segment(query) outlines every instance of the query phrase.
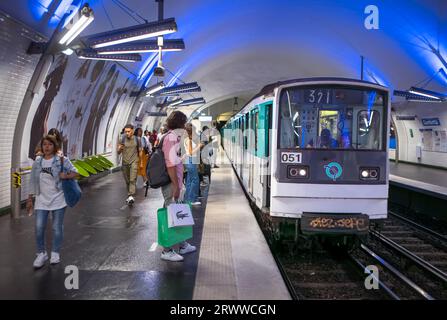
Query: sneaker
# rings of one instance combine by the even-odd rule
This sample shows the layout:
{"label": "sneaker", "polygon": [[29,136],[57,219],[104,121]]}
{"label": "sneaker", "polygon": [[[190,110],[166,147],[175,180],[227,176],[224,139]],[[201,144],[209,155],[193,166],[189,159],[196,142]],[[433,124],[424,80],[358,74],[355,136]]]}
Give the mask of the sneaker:
{"label": "sneaker", "polygon": [[126,198],[126,202],[128,205],[132,205],[135,201],[136,200],[132,197],[134,196],[128,196],[127,200]]}
{"label": "sneaker", "polygon": [[161,259],[163,260],[175,262],[179,262],[184,260],[184,259],[181,255],[177,254],[174,250],[171,250],[167,251],[163,251],[161,254]]}
{"label": "sneaker", "polygon": [[196,251],[196,247],[192,245],[187,242],[186,243],[185,241],[184,246],[180,247],[179,253],[181,254],[185,254],[190,253]]}
{"label": "sneaker", "polygon": [[197,202],[192,202],[191,205],[193,206],[197,206],[201,205],[201,202],[199,201],[195,201]]}
{"label": "sneaker", "polygon": [[60,257],[59,253],[53,252],[51,252],[50,264],[58,264],[60,261]]}
{"label": "sneaker", "polygon": [[36,258],[33,263],[34,268],[41,268],[45,263],[48,259],[48,256],[46,252],[40,252],[42,253],[38,253]]}

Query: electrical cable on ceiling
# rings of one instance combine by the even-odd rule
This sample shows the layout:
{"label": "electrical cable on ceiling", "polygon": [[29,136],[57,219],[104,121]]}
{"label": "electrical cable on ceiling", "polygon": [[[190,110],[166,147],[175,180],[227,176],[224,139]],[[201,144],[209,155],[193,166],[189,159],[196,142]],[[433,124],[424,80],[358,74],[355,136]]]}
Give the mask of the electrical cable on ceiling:
{"label": "electrical cable on ceiling", "polygon": [[113,30],[114,28],[115,30],[115,28],[106,9],[104,5],[104,0],[101,0],[101,3],[107,18]]}
{"label": "electrical cable on ceiling", "polygon": [[142,22],[135,18],[135,16],[139,17],[144,23],[148,23],[148,21],[136,12],[131,9],[118,0],[112,0],[117,6],[132,18],[137,22],[140,23]]}
{"label": "electrical cable on ceiling", "polygon": [[430,77],[428,77],[416,84],[414,85],[417,86],[422,83],[423,83],[425,84],[421,87],[424,88],[425,88],[435,76],[439,73],[441,69],[436,72]]}

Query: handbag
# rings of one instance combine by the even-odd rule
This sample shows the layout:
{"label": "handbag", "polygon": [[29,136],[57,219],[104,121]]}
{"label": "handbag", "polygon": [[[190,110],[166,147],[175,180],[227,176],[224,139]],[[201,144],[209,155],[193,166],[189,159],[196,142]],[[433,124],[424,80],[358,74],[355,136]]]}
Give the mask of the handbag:
{"label": "handbag", "polygon": [[193,237],[193,231],[192,226],[184,226],[172,228],[168,228],[168,219],[167,208],[161,208],[157,210],[158,233],[158,238],[157,240],[158,244],[164,247],[170,247],[174,245],[187,240]]}
{"label": "handbag", "polygon": [[[64,197],[66,202],[69,207],[74,207],[79,201],[81,197],[82,192],[78,183],[75,179],[63,179],[62,182],[62,188],[64,193]],[[61,162],[61,172],[64,172],[64,158],[62,157],[60,158]]]}

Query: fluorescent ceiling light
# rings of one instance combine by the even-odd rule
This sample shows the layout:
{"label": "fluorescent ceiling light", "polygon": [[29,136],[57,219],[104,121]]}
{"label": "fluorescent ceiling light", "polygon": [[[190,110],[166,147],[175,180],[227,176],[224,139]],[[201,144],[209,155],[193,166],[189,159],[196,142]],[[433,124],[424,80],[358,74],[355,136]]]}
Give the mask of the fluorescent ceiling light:
{"label": "fluorescent ceiling light", "polygon": [[203,104],[207,102],[201,97],[202,98],[197,98],[193,99],[185,100],[179,105],[184,106],[185,106],[197,104]]}
{"label": "fluorescent ceiling light", "polygon": [[71,26],[58,42],[61,44],[69,45],[94,19],[93,10],[86,3],[78,13],[72,19],[66,26]]}
{"label": "fluorescent ceiling light", "polygon": [[183,93],[196,92],[200,92],[201,90],[200,86],[196,83],[198,82],[194,82],[192,83],[188,83],[174,86],[168,87],[162,90],[157,94],[159,95],[168,96],[173,95],[177,95]]}
{"label": "fluorescent ceiling light", "polygon": [[168,102],[167,106],[170,107],[172,107],[180,104],[184,101],[180,98],[169,102]]}
{"label": "fluorescent ceiling light", "polygon": [[[145,41],[141,41],[111,46],[106,47],[97,49],[98,54],[105,54],[128,53],[136,53],[157,52],[159,51],[159,47],[156,40],[147,40]],[[162,49],[165,52],[169,52],[180,51],[185,49],[185,45],[183,39],[173,39],[169,40],[165,40],[164,45]]]}
{"label": "fluorescent ceiling light", "polygon": [[78,57],[82,59],[103,60],[117,61],[128,62],[132,62],[141,61],[141,56],[138,54],[127,54],[105,55],[101,55],[97,54],[95,50],[81,50],[77,52]]}
{"label": "fluorescent ceiling light", "polygon": [[411,87],[409,91],[411,93],[417,95],[438,100],[440,100],[439,94],[438,94],[435,92],[419,88],[413,87]]}
{"label": "fluorescent ceiling light", "polygon": [[443,101],[439,99],[441,98],[432,98],[418,94],[412,93],[408,91],[406,91],[394,90],[394,95],[396,96],[400,96],[406,98],[407,101],[413,101],[432,102],[441,102]]}
{"label": "fluorescent ceiling light", "polygon": [[160,82],[152,86],[147,88],[145,91],[145,95],[148,96],[152,95],[152,94],[161,90],[165,87],[165,84],[162,82]]}
{"label": "fluorescent ceiling light", "polygon": [[96,34],[88,37],[87,42],[93,48],[98,48],[120,44],[149,38],[172,33],[177,31],[177,26],[174,18],[171,18],[163,20],[119,29],[113,31]]}

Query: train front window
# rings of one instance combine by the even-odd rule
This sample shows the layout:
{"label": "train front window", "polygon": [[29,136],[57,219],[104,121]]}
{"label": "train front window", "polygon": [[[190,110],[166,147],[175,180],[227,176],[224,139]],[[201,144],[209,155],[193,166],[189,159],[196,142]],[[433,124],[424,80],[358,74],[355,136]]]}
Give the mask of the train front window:
{"label": "train front window", "polygon": [[359,89],[340,87],[332,87],[323,86],[319,87],[296,87],[282,90],[280,98],[279,117],[279,148],[345,149],[378,150],[384,150],[383,128],[385,123],[385,102],[384,93],[371,89]]}

